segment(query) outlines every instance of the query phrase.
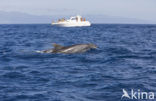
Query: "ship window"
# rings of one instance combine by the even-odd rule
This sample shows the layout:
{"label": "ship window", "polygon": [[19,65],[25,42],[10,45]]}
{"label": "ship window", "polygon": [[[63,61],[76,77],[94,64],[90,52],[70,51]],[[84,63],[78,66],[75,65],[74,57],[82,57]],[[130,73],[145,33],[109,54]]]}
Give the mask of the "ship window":
{"label": "ship window", "polygon": [[71,20],[76,20],[76,18],[72,18]]}

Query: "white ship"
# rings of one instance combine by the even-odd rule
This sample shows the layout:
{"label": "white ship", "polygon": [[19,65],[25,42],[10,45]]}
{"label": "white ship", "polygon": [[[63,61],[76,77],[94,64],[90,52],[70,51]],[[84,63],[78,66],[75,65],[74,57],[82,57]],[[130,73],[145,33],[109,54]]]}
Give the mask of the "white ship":
{"label": "white ship", "polygon": [[79,16],[71,17],[69,18],[71,19],[66,20],[63,18],[64,19],[60,19],[56,22],[53,22],[52,25],[66,27],[78,27],[87,26],[91,26],[91,24],[88,20],[87,22],[86,19],[81,17],[82,16],[77,15]]}

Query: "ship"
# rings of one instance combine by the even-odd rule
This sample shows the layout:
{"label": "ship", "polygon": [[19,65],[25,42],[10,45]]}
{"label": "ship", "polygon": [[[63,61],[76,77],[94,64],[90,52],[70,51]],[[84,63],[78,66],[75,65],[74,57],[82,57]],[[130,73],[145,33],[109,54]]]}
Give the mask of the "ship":
{"label": "ship", "polygon": [[81,17],[82,16],[78,15],[76,16],[70,17],[70,19],[65,20],[65,18],[60,19],[56,22],[52,22],[52,25],[55,26],[68,27],[80,27],[87,26],[91,26],[91,24],[88,20],[87,22],[86,19]]}

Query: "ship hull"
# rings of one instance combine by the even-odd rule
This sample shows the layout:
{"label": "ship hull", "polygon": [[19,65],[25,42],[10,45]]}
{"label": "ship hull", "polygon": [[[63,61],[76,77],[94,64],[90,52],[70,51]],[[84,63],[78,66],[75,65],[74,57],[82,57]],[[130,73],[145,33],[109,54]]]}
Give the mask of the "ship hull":
{"label": "ship hull", "polygon": [[80,27],[87,26],[91,26],[91,23],[89,21],[86,21],[82,22],[64,22],[56,23],[52,23],[53,26],[57,26],[66,27]]}

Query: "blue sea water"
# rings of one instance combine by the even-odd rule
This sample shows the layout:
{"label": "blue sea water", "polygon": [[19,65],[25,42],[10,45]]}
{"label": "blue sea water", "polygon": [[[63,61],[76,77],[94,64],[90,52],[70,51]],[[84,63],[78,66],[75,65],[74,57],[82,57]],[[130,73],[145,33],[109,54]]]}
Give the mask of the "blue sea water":
{"label": "blue sea water", "polygon": [[[132,89],[144,91],[149,92],[156,92],[156,25],[141,25],[99,24],[95,24],[90,27],[67,28],[59,27],[54,27],[50,25],[46,24],[37,25],[0,25],[0,101],[120,101],[123,93],[121,89],[126,89],[128,92]],[[85,53],[77,54],[41,54],[34,51],[39,50],[52,49],[52,43],[57,43],[63,45],[68,45],[84,43],[93,43],[97,45],[98,49],[89,51]]]}

